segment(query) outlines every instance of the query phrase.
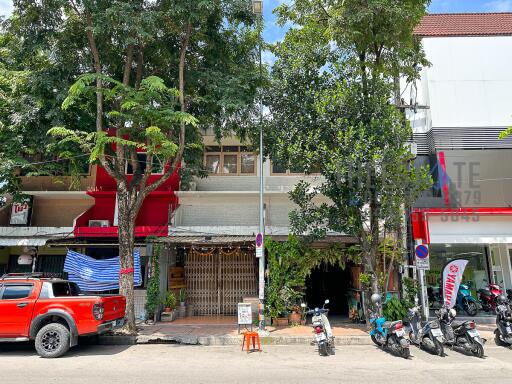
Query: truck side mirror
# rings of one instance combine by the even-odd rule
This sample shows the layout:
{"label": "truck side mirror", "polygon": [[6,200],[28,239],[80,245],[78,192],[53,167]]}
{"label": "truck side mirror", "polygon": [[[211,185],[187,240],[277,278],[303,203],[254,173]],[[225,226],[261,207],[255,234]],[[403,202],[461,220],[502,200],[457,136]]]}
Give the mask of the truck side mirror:
{"label": "truck side mirror", "polygon": [[330,302],[329,298],[328,300],[327,298],[325,301],[325,304],[329,304]]}

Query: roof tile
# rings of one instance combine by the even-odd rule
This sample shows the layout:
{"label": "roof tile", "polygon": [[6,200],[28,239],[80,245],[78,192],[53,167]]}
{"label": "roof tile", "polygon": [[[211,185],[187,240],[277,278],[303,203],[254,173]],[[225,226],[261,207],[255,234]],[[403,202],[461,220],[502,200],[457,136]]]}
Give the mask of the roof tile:
{"label": "roof tile", "polygon": [[503,13],[464,13],[442,14],[431,14],[425,16],[415,30],[414,34],[424,37],[438,37],[461,36],[489,36],[512,35],[512,12],[505,12]]}

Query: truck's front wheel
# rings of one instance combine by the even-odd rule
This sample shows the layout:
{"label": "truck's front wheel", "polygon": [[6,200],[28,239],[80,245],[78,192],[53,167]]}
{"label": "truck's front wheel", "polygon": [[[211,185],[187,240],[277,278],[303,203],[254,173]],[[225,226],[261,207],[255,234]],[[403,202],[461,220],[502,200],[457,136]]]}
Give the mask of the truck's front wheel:
{"label": "truck's front wheel", "polygon": [[65,326],[59,323],[52,323],[45,326],[37,333],[35,341],[35,347],[38,354],[44,358],[56,358],[65,354],[70,349],[70,332]]}

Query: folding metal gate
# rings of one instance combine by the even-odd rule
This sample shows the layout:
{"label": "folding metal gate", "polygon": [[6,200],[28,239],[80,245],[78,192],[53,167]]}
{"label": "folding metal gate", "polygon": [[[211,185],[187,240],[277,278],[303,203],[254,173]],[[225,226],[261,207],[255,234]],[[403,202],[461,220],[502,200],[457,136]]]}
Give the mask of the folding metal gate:
{"label": "folding metal gate", "polygon": [[235,315],[237,311],[237,303],[241,302],[244,297],[252,297],[257,296],[257,266],[254,251],[245,251],[238,248],[230,250],[225,250],[221,248],[213,248],[205,251],[192,249],[187,253],[185,261],[185,274],[187,289],[187,301],[194,306],[195,314],[200,315]]}

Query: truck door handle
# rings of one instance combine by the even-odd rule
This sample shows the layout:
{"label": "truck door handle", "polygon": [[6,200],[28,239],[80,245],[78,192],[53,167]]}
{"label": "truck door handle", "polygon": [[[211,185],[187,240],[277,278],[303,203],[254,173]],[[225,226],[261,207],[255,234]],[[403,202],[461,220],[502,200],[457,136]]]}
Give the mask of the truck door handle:
{"label": "truck door handle", "polygon": [[19,308],[23,308],[27,306],[29,304],[26,302],[21,303],[17,304],[18,309]]}

